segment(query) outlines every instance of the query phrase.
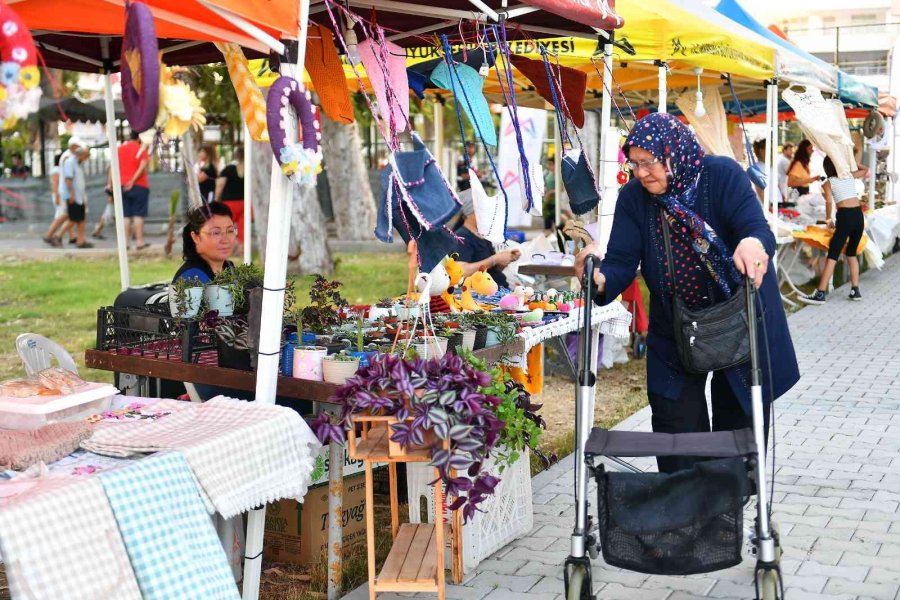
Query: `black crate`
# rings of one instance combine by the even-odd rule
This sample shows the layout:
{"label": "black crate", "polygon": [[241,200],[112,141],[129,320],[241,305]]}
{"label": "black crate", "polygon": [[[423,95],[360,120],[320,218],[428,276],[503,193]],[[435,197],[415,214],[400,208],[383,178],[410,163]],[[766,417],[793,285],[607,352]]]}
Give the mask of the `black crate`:
{"label": "black crate", "polygon": [[96,349],[121,354],[180,360],[184,362],[192,362],[197,353],[214,348],[206,336],[199,333],[199,322],[195,319],[174,319],[168,312],[168,307],[157,307],[145,306],[140,308],[130,307],[104,307],[97,310],[97,326]]}

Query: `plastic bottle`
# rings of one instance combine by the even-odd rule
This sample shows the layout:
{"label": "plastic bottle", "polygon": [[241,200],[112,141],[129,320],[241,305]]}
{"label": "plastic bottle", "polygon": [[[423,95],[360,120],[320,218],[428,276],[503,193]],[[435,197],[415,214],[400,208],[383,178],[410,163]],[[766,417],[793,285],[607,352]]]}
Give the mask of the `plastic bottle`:
{"label": "plastic bottle", "polygon": [[291,377],[293,370],[293,358],[294,350],[298,344],[297,332],[293,332],[288,335],[287,340],[282,350],[282,375],[286,377]]}

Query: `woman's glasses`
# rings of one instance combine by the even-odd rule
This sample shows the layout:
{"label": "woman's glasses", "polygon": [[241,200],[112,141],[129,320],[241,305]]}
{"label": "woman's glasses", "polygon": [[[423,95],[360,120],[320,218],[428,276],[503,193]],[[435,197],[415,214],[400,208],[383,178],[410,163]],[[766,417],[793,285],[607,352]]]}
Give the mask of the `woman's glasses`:
{"label": "woman's glasses", "polygon": [[202,233],[205,233],[212,238],[217,241],[224,237],[231,238],[235,238],[238,232],[237,228],[233,227],[228,228],[223,230],[223,229],[216,228],[208,230],[201,230]]}
{"label": "woman's glasses", "polygon": [[635,161],[629,160],[625,161],[625,165],[631,172],[635,172],[640,169],[644,169],[649,170],[653,166],[660,163],[659,158],[655,158],[651,160],[647,160]]}

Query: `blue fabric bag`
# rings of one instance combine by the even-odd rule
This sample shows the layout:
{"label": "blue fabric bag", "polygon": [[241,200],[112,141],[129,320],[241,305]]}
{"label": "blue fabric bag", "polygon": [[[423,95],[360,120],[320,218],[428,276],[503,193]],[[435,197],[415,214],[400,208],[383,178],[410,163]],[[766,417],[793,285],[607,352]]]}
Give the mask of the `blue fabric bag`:
{"label": "blue fabric bag", "polygon": [[576,215],[581,215],[593,210],[598,206],[600,199],[593,174],[587,162],[584,151],[580,151],[576,161],[569,152],[563,157],[561,168],[563,183],[567,193],[572,212]]}

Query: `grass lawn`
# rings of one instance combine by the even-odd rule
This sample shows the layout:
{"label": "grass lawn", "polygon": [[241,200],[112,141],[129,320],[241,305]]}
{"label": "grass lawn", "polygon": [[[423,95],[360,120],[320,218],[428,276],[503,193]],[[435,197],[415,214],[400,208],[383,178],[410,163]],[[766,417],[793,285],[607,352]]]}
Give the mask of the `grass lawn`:
{"label": "grass lawn", "polygon": [[[28,261],[4,266],[0,271],[0,380],[25,374],[15,349],[15,339],[21,332],[39,333],[59,343],[75,357],[79,370],[83,369],[83,349],[95,346],[96,312],[99,307],[111,305],[118,293],[119,285],[118,263],[114,258],[92,260]],[[405,292],[407,279],[405,255],[373,253],[338,255],[335,277],[344,283],[343,296],[352,304],[372,303],[382,297]],[[159,258],[136,259],[130,263],[132,284],[137,285],[170,280],[181,261]],[[297,299],[302,304],[308,301],[308,291],[313,277],[296,277]],[[84,369],[83,376],[92,381],[112,381],[112,373]]]}

